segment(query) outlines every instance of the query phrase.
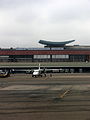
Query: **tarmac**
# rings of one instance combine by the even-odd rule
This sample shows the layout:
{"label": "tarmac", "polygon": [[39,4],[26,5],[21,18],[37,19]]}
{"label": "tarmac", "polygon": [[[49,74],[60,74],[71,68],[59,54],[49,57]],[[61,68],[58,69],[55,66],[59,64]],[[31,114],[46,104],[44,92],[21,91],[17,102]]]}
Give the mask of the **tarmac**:
{"label": "tarmac", "polygon": [[11,76],[7,78],[0,78],[0,119],[3,120],[21,120],[19,119],[26,120],[90,120],[90,74],[88,73],[55,73],[57,74],[52,74],[52,77],[50,77],[50,74],[46,74],[48,75],[45,77],[32,78],[30,74],[11,74]]}

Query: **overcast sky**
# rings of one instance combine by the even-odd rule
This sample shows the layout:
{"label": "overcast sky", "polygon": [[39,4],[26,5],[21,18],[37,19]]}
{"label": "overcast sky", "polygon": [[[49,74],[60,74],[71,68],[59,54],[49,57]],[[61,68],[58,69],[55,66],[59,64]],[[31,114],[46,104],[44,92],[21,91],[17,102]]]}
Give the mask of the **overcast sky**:
{"label": "overcast sky", "polygon": [[62,41],[66,40],[64,41],[75,39],[76,41],[72,44],[89,45],[90,45],[90,0],[0,0],[0,46],[1,48],[8,47],[43,47],[43,45],[41,45],[37,42],[41,39],[46,40],[58,41],[58,42]]}

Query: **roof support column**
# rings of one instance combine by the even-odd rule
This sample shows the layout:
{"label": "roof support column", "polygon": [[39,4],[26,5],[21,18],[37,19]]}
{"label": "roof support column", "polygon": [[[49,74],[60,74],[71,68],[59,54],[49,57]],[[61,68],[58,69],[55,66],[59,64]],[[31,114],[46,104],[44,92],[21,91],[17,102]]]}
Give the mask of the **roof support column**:
{"label": "roof support column", "polygon": [[34,55],[32,55],[32,62],[34,62]]}
{"label": "roof support column", "polygon": [[50,62],[52,62],[52,55],[50,55]]}

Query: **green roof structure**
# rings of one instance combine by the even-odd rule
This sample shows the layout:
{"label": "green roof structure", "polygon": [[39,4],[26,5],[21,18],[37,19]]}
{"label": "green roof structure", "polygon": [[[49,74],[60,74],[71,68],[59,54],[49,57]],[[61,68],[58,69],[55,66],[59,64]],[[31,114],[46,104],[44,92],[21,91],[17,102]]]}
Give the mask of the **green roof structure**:
{"label": "green roof structure", "polygon": [[61,47],[65,46],[65,45],[75,41],[76,40],[72,40],[61,42],[55,42],[43,40],[40,40],[39,43],[45,45],[47,47]]}

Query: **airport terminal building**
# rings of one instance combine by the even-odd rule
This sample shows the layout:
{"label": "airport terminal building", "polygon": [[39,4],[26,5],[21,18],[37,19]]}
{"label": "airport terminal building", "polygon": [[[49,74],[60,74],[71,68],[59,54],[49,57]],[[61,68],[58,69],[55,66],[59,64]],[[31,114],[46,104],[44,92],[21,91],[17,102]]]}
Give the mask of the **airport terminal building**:
{"label": "airport terminal building", "polygon": [[44,48],[31,48],[27,49],[25,48],[21,49],[23,48],[19,48],[13,49],[14,48],[8,49],[0,49],[0,62],[87,62],[85,61],[89,62],[90,60],[90,46],[83,46],[75,45],[71,46],[66,44],[68,44],[75,41],[75,40],[66,41],[62,42],[53,42],[44,40],[40,40],[39,43],[44,45]]}

